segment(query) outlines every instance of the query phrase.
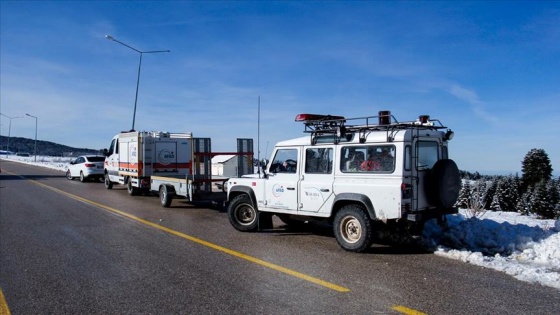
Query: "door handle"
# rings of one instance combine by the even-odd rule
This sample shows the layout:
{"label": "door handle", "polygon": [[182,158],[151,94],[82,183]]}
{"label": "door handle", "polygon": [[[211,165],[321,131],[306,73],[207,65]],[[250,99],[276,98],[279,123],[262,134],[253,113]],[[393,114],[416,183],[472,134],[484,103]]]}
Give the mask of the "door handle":
{"label": "door handle", "polygon": [[288,187],[287,190],[294,190],[296,189],[292,187]]}
{"label": "door handle", "polygon": [[331,190],[327,189],[320,189],[321,192],[328,192]]}

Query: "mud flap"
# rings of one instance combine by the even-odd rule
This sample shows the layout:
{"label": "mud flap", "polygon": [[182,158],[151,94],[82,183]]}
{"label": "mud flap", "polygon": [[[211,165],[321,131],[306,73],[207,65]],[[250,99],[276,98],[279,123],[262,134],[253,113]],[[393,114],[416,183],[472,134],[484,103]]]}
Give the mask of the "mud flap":
{"label": "mud flap", "polygon": [[272,214],[270,213],[263,212],[259,212],[258,225],[258,230],[260,231],[269,229],[273,229]]}

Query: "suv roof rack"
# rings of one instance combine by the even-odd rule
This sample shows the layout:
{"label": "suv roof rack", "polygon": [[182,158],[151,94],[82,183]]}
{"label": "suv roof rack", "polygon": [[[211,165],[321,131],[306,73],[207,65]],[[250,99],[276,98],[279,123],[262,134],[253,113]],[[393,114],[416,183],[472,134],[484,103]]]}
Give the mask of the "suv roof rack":
{"label": "suv roof rack", "polygon": [[[437,130],[447,128],[437,119],[431,119],[429,115],[420,115],[417,120],[400,122],[392,115],[390,111],[379,111],[378,116],[371,116],[351,118],[347,118],[340,116],[313,114],[298,114],[294,121],[302,121],[305,127],[304,132],[311,133],[312,140],[321,135],[333,135],[333,142],[338,143],[342,137],[350,136],[354,133],[359,133],[360,139],[365,138],[365,134],[372,131],[386,131],[388,134],[388,141],[393,138],[392,136],[397,130],[408,129],[422,129]],[[347,124],[347,122],[351,122],[356,124]]]}

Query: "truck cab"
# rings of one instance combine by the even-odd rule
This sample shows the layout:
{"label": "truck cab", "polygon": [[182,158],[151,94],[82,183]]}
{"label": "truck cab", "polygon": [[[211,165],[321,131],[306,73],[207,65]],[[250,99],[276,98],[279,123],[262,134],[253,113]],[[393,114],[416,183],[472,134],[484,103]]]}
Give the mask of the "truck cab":
{"label": "truck cab", "polygon": [[359,252],[368,248],[373,241],[374,227],[383,224],[393,227],[392,231],[419,234],[427,220],[434,218],[442,219],[445,214],[457,213],[456,202],[461,185],[459,171],[456,164],[448,157],[448,142],[454,133],[438,121],[423,115],[414,121],[399,122],[387,111],[381,111],[378,116],[348,119],[341,116],[302,114],[297,116],[296,121],[304,123],[304,131],[308,136],[280,142],[275,146],[262,178],[231,178],[228,183],[228,218],[235,229],[242,231],[253,231],[271,224],[271,215],[277,215],[285,224],[292,224],[298,219],[305,220],[314,219],[325,220],[333,225],[335,237],[342,248],[349,251]]}

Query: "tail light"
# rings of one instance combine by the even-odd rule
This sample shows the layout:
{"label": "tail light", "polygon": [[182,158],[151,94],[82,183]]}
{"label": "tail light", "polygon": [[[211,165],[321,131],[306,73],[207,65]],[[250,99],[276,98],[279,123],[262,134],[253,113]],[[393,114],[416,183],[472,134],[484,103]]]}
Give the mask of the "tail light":
{"label": "tail light", "polygon": [[401,186],[402,195],[402,199],[408,199],[412,198],[412,187],[410,184],[406,183],[402,183]]}
{"label": "tail light", "polygon": [[95,164],[89,163],[85,163],[84,166],[89,168],[90,167],[95,167]]}

